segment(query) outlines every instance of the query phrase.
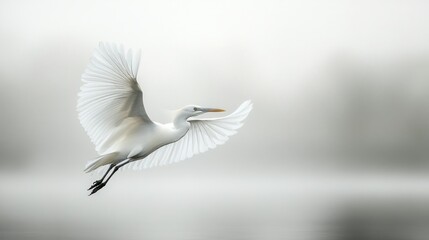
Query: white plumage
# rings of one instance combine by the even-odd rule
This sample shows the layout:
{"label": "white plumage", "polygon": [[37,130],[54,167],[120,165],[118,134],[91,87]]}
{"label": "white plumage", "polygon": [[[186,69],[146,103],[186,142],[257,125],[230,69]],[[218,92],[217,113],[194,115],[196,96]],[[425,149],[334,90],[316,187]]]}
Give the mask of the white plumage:
{"label": "white plumage", "polygon": [[129,168],[137,170],[174,163],[191,157],[197,154],[202,153],[226,142],[229,138],[231,136],[237,133],[236,130],[242,126],[245,119],[251,110],[252,108],[250,101],[246,101],[233,113],[225,117],[208,119],[189,120],[191,127],[186,134],[181,139],[160,148],[151,154],[142,161],[131,162],[128,166]]}
{"label": "white plumage", "polygon": [[[80,122],[94,144],[100,156],[87,164],[85,171],[103,170],[102,166],[109,166],[108,170],[101,180],[95,182],[90,189],[94,188],[93,193],[101,189],[114,173],[121,167],[127,164],[128,168],[141,169],[173,163],[189,158],[196,154],[204,152],[226,142],[231,135],[235,134],[237,129],[241,127],[252,108],[252,104],[250,100],[244,102],[230,115],[224,117],[214,118],[196,119],[192,117],[208,112],[219,112],[224,110],[213,108],[206,108],[195,105],[190,105],[179,109],[172,123],[166,124],[161,124],[151,120],[145,110],[143,102],[143,94],[137,81],[137,77],[140,59],[140,51],[135,53],[131,50],[126,51],[122,45],[100,43],[93,55],[82,77],[83,85],[80,92],[77,106]],[[107,180],[103,183],[104,178],[113,167],[113,172]]]}

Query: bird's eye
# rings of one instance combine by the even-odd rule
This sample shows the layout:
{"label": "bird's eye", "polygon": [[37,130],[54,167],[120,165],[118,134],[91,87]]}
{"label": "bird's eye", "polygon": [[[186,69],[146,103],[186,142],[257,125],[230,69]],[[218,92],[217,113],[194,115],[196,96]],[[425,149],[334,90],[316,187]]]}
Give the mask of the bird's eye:
{"label": "bird's eye", "polygon": [[197,111],[197,107],[194,107],[193,110],[196,111]]}

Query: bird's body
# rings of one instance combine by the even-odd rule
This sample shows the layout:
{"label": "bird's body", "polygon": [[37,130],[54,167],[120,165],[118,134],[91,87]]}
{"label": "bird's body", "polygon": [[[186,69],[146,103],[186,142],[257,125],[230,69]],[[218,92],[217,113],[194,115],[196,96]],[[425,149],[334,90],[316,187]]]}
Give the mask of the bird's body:
{"label": "bird's body", "polygon": [[119,126],[112,130],[112,135],[102,144],[106,154],[113,153],[117,153],[116,157],[113,159],[108,164],[118,163],[123,160],[129,158],[131,162],[142,159],[162,146],[175,142],[181,138],[186,134],[190,127],[189,123],[182,126],[178,127],[171,123],[166,124],[162,124],[155,122],[145,124],[140,117],[131,117],[124,120]]}
{"label": "bird's body", "polygon": [[[225,117],[205,119],[195,119],[191,118],[207,112],[222,112],[222,109],[201,107],[196,105],[189,105],[179,109],[171,123],[163,124],[151,120],[147,114],[142,100],[143,94],[137,81],[140,54],[135,54],[129,49],[126,53],[123,47],[114,44],[100,43],[93,56],[91,61],[82,77],[84,83],[79,94],[78,106],[79,118],[82,125],[95,145],[100,156],[87,164],[84,171],[90,172],[106,165],[110,166],[101,180],[96,181],[90,189],[93,189],[92,194],[101,189],[118,169],[127,164],[135,169],[139,169],[168,164],[180,161],[207,150],[227,141],[228,137],[236,133],[236,129],[240,128],[252,108],[251,101],[246,101],[233,113]],[[102,181],[113,168],[113,172],[105,182]]]}

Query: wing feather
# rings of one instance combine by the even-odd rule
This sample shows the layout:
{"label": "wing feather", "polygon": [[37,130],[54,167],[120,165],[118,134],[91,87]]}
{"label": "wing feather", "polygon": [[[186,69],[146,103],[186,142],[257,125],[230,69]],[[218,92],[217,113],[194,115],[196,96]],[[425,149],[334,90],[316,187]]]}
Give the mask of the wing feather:
{"label": "wing feather", "polygon": [[82,77],[83,84],[78,95],[78,99],[77,110],[79,114],[79,119],[83,127],[96,147],[98,153],[103,154],[102,144],[108,137],[111,133],[113,129],[125,119],[132,116],[139,116],[146,122],[151,122],[144,108],[142,97],[143,95],[137,81],[137,76],[140,59],[140,51],[134,54],[131,49],[126,52],[123,46],[101,42],[94,52],[90,61]]}
{"label": "wing feather", "polygon": [[235,134],[239,128],[243,126],[245,120],[254,106],[249,100],[241,104],[234,112],[227,116],[218,118],[194,119],[189,121],[191,125],[187,133],[179,140],[173,143],[163,146],[142,160],[131,163],[132,165],[131,169],[142,169],[174,163],[190,158],[195,155],[206,151],[224,143],[229,139],[229,137]]}

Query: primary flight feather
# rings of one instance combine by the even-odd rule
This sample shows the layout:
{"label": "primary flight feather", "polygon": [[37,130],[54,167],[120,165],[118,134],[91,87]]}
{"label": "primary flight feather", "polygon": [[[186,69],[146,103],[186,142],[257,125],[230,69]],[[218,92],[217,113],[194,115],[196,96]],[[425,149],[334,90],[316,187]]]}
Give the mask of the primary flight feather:
{"label": "primary flight feather", "polygon": [[[172,122],[167,124],[162,124],[151,120],[145,110],[143,102],[143,94],[137,80],[140,58],[140,51],[135,53],[131,50],[125,50],[122,45],[105,43],[101,42],[94,52],[89,64],[82,76],[83,85],[80,90],[77,107],[80,122],[94,144],[99,155],[96,159],[89,161],[85,168],[86,172],[103,169],[103,165],[108,167],[103,177],[95,182],[88,190],[92,190],[90,195],[103,188],[117,170],[124,166],[134,169],[141,169],[169,164],[189,158],[196,154],[204,152],[226,142],[231,135],[235,134],[237,129],[241,127],[244,121],[252,109],[252,104],[250,100],[244,102],[232,113],[226,117],[198,119],[192,118],[207,112],[222,112],[222,109],[201,107],[197,105],[188,105],[178,110]],[[104,181],[110,171],[110,176]]]}

